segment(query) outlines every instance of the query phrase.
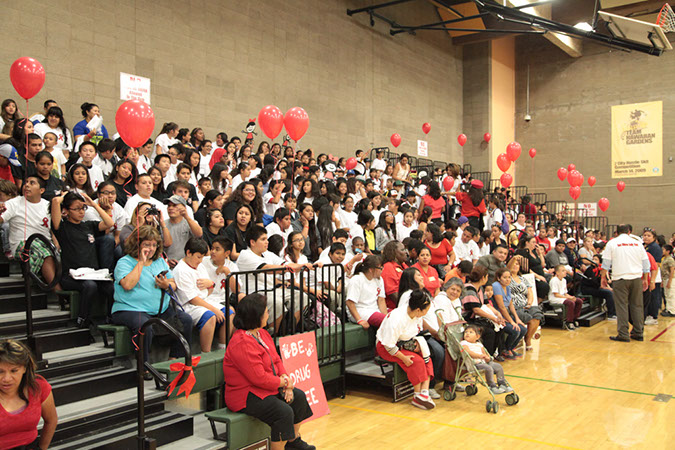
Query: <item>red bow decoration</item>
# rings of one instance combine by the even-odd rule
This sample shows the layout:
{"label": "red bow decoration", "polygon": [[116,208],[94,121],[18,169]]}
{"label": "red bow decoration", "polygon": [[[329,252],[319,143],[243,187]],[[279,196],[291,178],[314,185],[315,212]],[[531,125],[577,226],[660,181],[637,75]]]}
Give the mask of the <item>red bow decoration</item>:
{"label": "red bow decoration", "polygon": [[184,391],[187,400],[196,382],[196,378],[192,369],[197,366],[201,358],[202,357],[192,357],[192,366],[187,366],[183,363],[174,363],[170,365],[170,369],[172,372],[179,371],[179,373],[167,388],[168,392],[168,395],[170,395],[184,375],[185,371],[189,371],[190,372],[187,379],[180,387],[177,393],[177,397]]}

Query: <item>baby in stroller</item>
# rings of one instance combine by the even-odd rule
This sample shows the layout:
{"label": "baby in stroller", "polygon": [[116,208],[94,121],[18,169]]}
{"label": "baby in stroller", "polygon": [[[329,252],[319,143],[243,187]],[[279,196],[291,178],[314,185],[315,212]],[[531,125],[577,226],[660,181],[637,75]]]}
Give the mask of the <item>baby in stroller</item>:
{"label": "baby in stroller", "polygon": [[[502,366],[498,363],[494,362],[481,342],[479,341],[481,334],[480,328],[474,325],[467,325],[464,331],[464,340],[461,341],[461,345],[473,359],[477,369],[484,371],[486,381],[492,393],[496,395],[508,392],[514,391],[508,384],[505,379]],[[495,374],[497,378],[497,382],[495,382]]]}

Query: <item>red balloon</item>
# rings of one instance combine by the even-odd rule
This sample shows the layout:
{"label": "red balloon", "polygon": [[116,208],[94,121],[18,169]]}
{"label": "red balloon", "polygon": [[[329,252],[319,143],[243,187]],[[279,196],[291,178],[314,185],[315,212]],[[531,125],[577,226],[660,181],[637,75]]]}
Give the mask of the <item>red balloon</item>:
{"label": "red balloon", "polygon": [[282,129],[284,124],[284,117],[280,109],[273,105],[268,105],[261,109],[258,115],[258,123],[261,129],[268,138],[274,139],[278,136]]}
{"label": "red balloon", "polygon": [[529,155],[532,159],[533,158],[535,157],[537,152],[535,148],[531,148],[529,151]]}
{"label": "red balloon", "polygon": [[491,134],[489,133],[485,133],[483,137],[485,142],[488,143],[490,142],[491,138]]}
{"label": "red balloon", "polygon": [[390,140],[392,144],[394,147],[398,147],[400,145],[401,141],[401,136],[397,133],[395,133],[391,135]]}
{"label": "red balloon", "polygon": [[623,191],[625,188],[625,182],[621,181],[620,180],[617,184],[617,190],[618,188],[619,192],[623,192]]}
{"label": "red balloon", "polygon": [[449,177],[444,178],[443,183],[443,187],[446,191],[450,191],[452,188],[454,184],[454,179],[448,176]]}
{"label": "red balloon", "polygon": [[464,146],[467,141],[467,136],[464,134],[460,134],[457,139],[460,146]]}
{"label": "red balloon", "polygon": [[431,125],[428,123],[424,123],[422,127],[423,132],[426,134],[428,134],[431,128]]}
{"label": "red balloon", "polygon": [[584,179],[583,175],[578,171],[577,170],[573,170],[569,172],[568,177],[568,181],[571,187],[572,186],[576,186],[580,187],[583,183]]}
{"label": "red balloon", "polygon": [[558,177],[560,181],[564,181],[566,179],[568,172],[565,168],[562,167],[558,169],[557,174]]}
{"label": "red balloon", "polygon": [[588,183],[591,187],[595,185],[593,184],[596,184],[596,177],[592,176],[589,176],[588,179]]}
{"label": "red balloon", "polygon": [[507,146],[506,153],[509,159],[510,160],[514,162],[518,159],[521,154],[522,149],[520,144],[516,142],[512,142]]}
{"label": "red balloon", "polygon": [[309,119],[307,114],[303,108],[299,107],[293,107],[287,111],[284,117],[284,125],[289,136],[296,142],[300,140],[305,134],[309,126]]}
{"label": "red balloon", "polygon": [[357,161],[355,157],[351,157],[347,159],[345,163],[345,167],[347,170],[351,170],[355,168],[357,164]]}
{"label": "red balloon", "polygon": [[10,80],[16,91],[21,97],[27,100],[35,96],[40,91],[44,84],[46,75],[44,68],[38,61],[30,57],[21,57],[14,61],[10,68]]}
{"label": "red balloon", "polygon": [[598,206],[603,212],[607,210],[610,205],[610,203],[608,199],[603,197],[598,202]]}
{"label": "red balloon", "polygon": [[505,153],[501,153],[503,154],[498,155],[496,162],[497,162],[497,165],[502,172],[505,172],[510,168],[511,162]]}
{"label": "red balloon", "polygon": [[567,170],[571,172],[571,171],[576,169],[576,168],[575,164],[571,163],[570,165],[569,163]]}
{"label": "red balloon", "polygon": [[503,173],[500,178],[500,182],[504,188],[508,188],[512,183],[513,182],[513,178],[511,174],[507,173]]}
{"label": "red balloon", "polygon": [[137,148],[143,146],[150,137],[154,129],[155,123],[155,118],[152,109],[144,102],[140,100],[128,100],[121,104],[116,113],[115,120],[117,131],[124,142],[131,147]]}
{"label": "red balloon", "polygon": [[569,193],[571,197],[575,200],[577,200],[579,197],[581,192],[581,188],[578,186],[573,186],[569,188]]}

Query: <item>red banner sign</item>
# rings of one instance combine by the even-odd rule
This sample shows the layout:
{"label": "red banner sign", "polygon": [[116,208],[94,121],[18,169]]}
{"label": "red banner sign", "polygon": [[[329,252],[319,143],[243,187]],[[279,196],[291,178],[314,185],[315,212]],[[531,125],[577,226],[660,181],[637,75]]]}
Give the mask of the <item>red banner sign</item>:
{"label": "red banner sign", "polygon": [[318,418],[330,413],[318,365],[316,339],[314,332],[281,337],[279,341],[281,358],[288,373],[296,387],[304,391],[313,413],[311,420]]}

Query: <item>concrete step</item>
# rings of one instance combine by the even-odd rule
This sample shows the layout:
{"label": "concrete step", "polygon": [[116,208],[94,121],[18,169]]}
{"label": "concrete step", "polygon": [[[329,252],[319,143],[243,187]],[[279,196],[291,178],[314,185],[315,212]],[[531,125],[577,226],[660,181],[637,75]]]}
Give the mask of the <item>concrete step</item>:
{"label": "concrete step", "polygon": [[[34,331],[44,331],[56,328],[64,328],[69,324],[70,318],[70,313],[66,311],[62,311],[54,305],[50,305],[45,309],[40,309],[34,310],[32,314]],[[26,328],[26,314],[24,310],[20,312],[13,312],[0,314],[0,336],[14,335],[24,333]]]}
{"label": "concrete step", "polygon": [[[22,288],[20,292],[4,294],[0,295],[0,314],[19,312],[26,312],[26,300],[25,293]],[[35,311],[47,308],[47,294],[34,291],[31,297],[32,309]]]}
{"label": "concrete step", "polygon": [[89,371],[69,374],[61,377],[53,378],[49,380],[52,385],[52,390],[56,404],[65,404],[103,395],[127,389],[136,385],[137,381],[137,374],[135,369],[130,369],[118,366],[99,368]]}

